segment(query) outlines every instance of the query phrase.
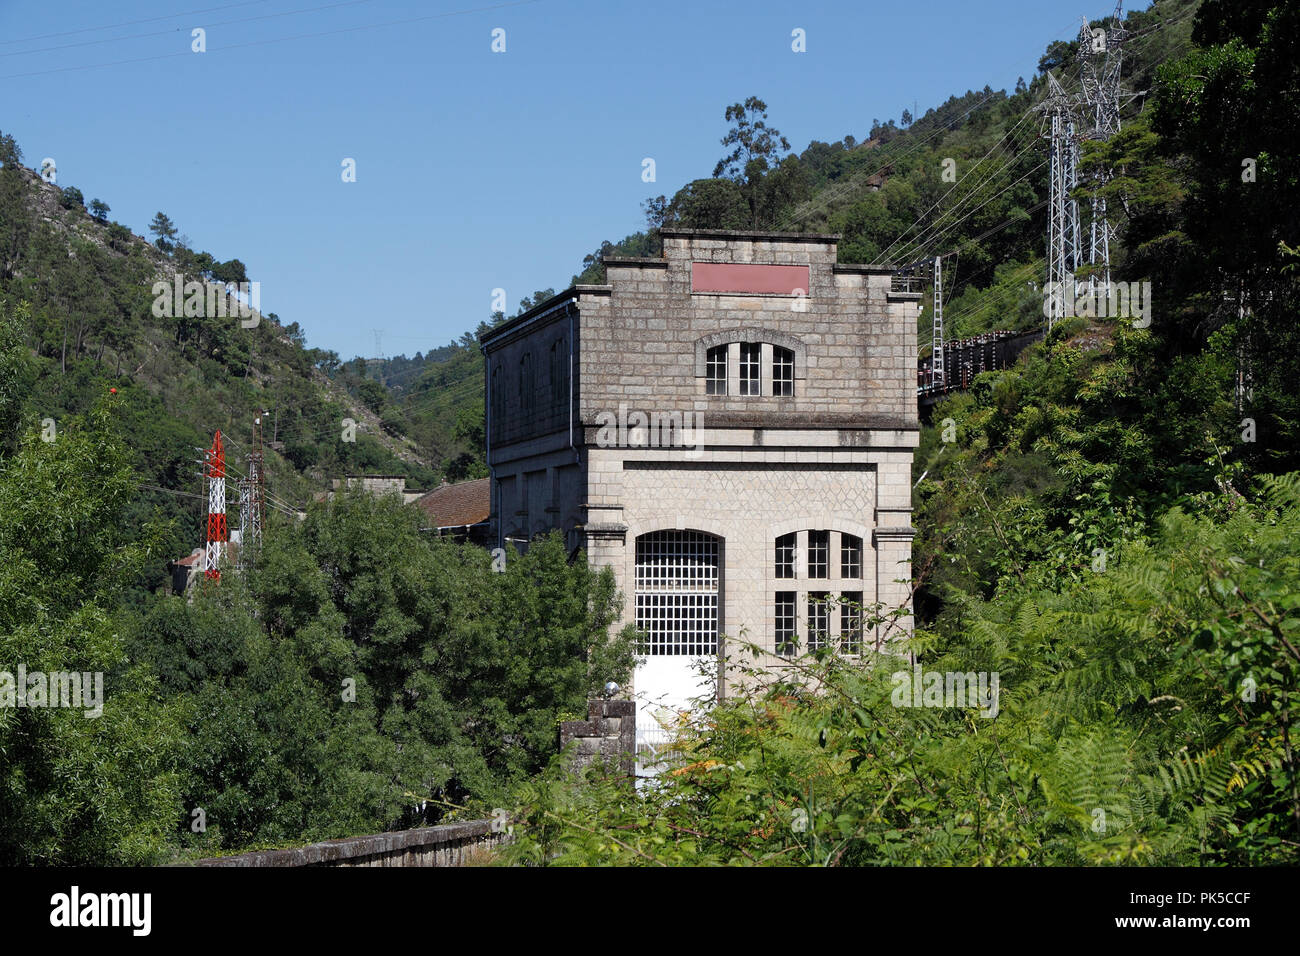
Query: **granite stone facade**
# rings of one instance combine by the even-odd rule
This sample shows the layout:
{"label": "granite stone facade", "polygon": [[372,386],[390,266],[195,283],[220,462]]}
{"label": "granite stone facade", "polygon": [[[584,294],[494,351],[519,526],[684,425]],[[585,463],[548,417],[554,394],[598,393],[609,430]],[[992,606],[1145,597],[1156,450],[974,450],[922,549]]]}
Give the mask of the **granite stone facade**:
{"label": "granite stone facade", "polygon": [[[918,439],[916,327],[919,294],[892,292],[888,267],[838,265],[835,236],[665,230],[660,259],[606,259],[607,284],[575,287],[486,334],[488,463],[492,474],[492,534],[498,545],[557,529],[594,564],[612,566],[625,597],[625,621],[654,618],[664,647],[684,639],[663,619],[677,601],[697,619],[688,626],[759,644],[772,667],[784,667],[777,602],[794,594],[799,641],[808,640],[808,594],[861,594],[862,603],[897,607],[908,603],[911,572],[911,465]],[[668,562],[674,531],[700,533],[686,562],[717,562],[701,589],[670,572],[647,570],[638,592],[638,540],[644,545],[643,564]],[[670,703],[682,699],[686,658],[710,655],[668,654],[649,657],[635,679],[638,698],[664,691]],[[778,538],[797,549],[795,578],[778,567]],[[731,282],[735,291],[696,291],[695,265],[724,264],[708,271],[709,289]],[[734,693],[738,685],[728,673],[697,693]],[[830,610],[825,640],[840,639],[841,611]],[[780,288],[803,275],[808,287],[758,293],[744,287]],[[866,634],[862,648],[890,635]]]}

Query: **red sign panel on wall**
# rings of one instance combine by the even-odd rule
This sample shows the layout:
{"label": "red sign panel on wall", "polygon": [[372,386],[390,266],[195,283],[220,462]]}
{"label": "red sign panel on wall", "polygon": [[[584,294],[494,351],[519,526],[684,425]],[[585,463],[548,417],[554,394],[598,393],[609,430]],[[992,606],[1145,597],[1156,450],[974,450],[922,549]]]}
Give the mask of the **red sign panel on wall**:
{"label": "red sign panel on wall", "polygon": [[809,267],[805,265],[783,265],[693,262],[692,267],[692,291],[702,293],[739,293],[793,295],[807,295],[809,287]]}

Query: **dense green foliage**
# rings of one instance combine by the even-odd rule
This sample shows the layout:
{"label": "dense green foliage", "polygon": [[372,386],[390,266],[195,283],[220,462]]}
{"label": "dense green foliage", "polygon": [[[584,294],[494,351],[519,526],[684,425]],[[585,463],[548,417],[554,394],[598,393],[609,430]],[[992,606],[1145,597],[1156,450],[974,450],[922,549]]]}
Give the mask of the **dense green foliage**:
{"label": "dense green foliage", "polygon": [[625,680],[630,670],[630,639],[604,643],[617,606],[612,576],[569,561],[558,539],[539,543],[495,573],[490,555],[475,547],[422,537],[415,516],[396,501],[357,494],[311,510],[306,521],[272,536],[246,582],[229,575],[219,588],[205,588],[193,603],[169,595],[154,599],[132,627],[131,654],[156,669],[164,693],[190,704],[189,741],[182,756],[185,806],[205,808],[209,830],[199,845],[232,848],[373,831],[438,820],[452,804],[488,800],[540,768],[553,756],[559,716],[582,710],[587,696],[608,679]]}
{"label": "dense green foliage", "polygon": [[524,789],[513,858],[535,863],[668,864],[1186,864],[1295,862],[1300,811],[1290,728],[1300,715],[1293,692],[1300,663],[1296,609],[1300,604],[1300,475],[1266,483],[1252,504],[1210,502],[1198,513],[1170,510],[1147,539],[1129,544],[1122,563],[1103,572],[1006,589],[990,602],[971,595],[954,602],[955,626],[920,632],[912,643],[927,671],[999,673],[998,713],[989,720],[976,709],[898,707],[893,672],[912,673],[906,658],[879,657],[869,666],[848,666],[831,658],[804,658],[801,677],[822,687],[815,696],[778,686],[765,697],[719,707],[696,734],[687,734],[688,759],[633,798],[625,781],[592,772],[582,783],[557,770]]}
{"label": "dense green foliage", "polygon": [[[483,475],[483,361],[474,334],[414,358],[368,362],[304,348],[300,326],[152,316],[148,288],[158,274],[246,282],[245,264],[196,251],[160,211],[148,245],[74,188],[43,184],[0,133],[0,653],[0,667],[104,672],[103,716],[73,710],[0,708],[0,862],[131,863],[409,826],[463,807],[516,806],[514,859],[532,863],[773,864],[1263,864],[1296,861],[1300,840],[1300,780],[1292,733],[1300,639],[1300,418],[1293,362],[1300,305],[1300,180],[1290,130],[1300,28],[1294,3],[1246,0],[1165,0],[1129,17],[1128,86],[1151,91],[1147,107],[1108,143],[1087,145],[1084,161],[1116,170],[1105,190],[1118,228],[1117,276],[1154,284],[1154,324],[1065,320],[1014,368],[987,374],[934,409],[916,458],[915,637],[865,661],[806,654],[793,677],[713,709],[681,733],[685,757],[642,792],[597,769],[578,779],[553,755],[558,728],[605,680],[627,680],[631,634],[605,639],[620,602],[610,575],[568,558],[558,537],[536,542],[496,571],[489,553],[420,533],[416,514],[395,500],[348,494],[310,506],[303,522],[273,516],[255,568],[179,599],[161,588],[163,563],[194,544],[197,508],[174,495],[191,482],[193,449],[267,408],[273,491],[298,502],[342,471],[397,471],[418,482]],[[1032,110],[1050,68],[1068,81],[1076,44],[1052,43],[1035,77],[1012,92],[972,91],[925,113],[793,154],[756,96],[731,106],[715,174],[645,202],[647,229],[589,254],[574,282],[602,282],[605,256],[655,254],[663,227],[840,231],[845,261],[910,261],[922,249],[958,250],[948,308],[950,334],[1040,324],[1044,177]],[[998,674],[997,716],[969,707],[900,707],[893,675],[911,660],[928,672]],[[973,176],[955,194],[963,215],[950,216],[944,159]],[[354,445],[337,440],[341,419],[361,416],[376,427]],[[554,294],[547,288],[519,301],[520,314]]]}
{"label": "dense green foliage", "polygon": [[[478,548],[426,536],[415,511],[394,498],[347,495],[311,507],[304,522],[273,520],[255,569],[198,589],[190,601],[163,591],[143,598],[134,586],[144,566],[163,563],[163,529],[135,523],[137,476],[123,434],[130,398],[119,393],[62,422],[53,434],[32,423],[0,462],[0,670],[102,672],[105,690],[101,717],[66,708],[0,707],[0,863],[152,863],[184,849],[205,852],[372,831],[437,819],[453,804],[486,800],[541,768],[554,753],[558,719],[582,711],[589,695],[608,680],[627,681],[632,636],[606,639],[620,600],[609,573],[570,560],[558,537],[538,542],[494,571],[492,556]],[[36,369],[22,342],[25,316],[0,311],[0,418],[10,422]]]}
{"label": "dense green foliage", "polygon": [[[1135,75],[1151,79],[1154,106],[1108,143],[1085,150],[1118,173],[1106,188],[1123,240],[1118,247],[1118,277],[1150,280],[1156,292],[1151,329],[1111,320],[1065,320],[1012,369],[980,375],[970,391],[941,402],[924,430],[916,462],[915,636],[890,650],[912,657],[926,674],[997,674],[1000,680],[996,717],[956,701],[910,707],[896,696],[895,671],[911,676],[909,657],[873,657],[861,662],[808,654],[799,660],[798,674],[763,695],[727,702],[682,732],[685,755],[674,768],[633,797],[625,781],[593,772],[581,783],[558,767],[520,792],[514,859],[537,863],[1026,864],[1270,864],[1300,860],[1300,769],[1293,739],[1300,664],[1300,444],[1296,441],[1297,171],[1287,110],[1300,71],[1294,47],[1299,35],[1294,4],[1207,2],[1194,20],[1196,48],[1182,57],[1167,32],[1151,33],[1157,59],[1136,57]],[[959,284],[954,309],[958,332],[972,328],[974,309],[1010,311],[997,325],[1041,321],[1041,293],[1024,285],[1034,259],[1028,235],[1014,224],[964,262],[986,255],[998,279],[987,292]],[[897,225],[879,216],[865,220],[861,249],[870,253]],[[1174,3],[1129,16],[1136,34],[1155,16],[1175,19]],[[1043,60],[1058,69],[1074,55],[1070,44],[1054,45]],[[1255,158],[1255,180],[1243,177],[1243,158]],[[890,197],[893,178],[863,210]],[[1245,370],[1254,388],[1237,390],[1237,372]]]}

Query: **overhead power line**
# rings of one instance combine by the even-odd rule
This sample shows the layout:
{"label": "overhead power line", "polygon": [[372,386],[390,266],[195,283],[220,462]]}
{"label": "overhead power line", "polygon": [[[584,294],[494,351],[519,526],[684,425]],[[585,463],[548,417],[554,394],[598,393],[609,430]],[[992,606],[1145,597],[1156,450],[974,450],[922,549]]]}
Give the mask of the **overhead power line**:
{"label": "overhead power line", "polygon": [[242,2],[155,17],[140,19],[95,27],[88,27],[72,30],[0,41],[0,45],[38,41],[83,33],[112,29],[171,19],[251,5],[266,2],[266,0],[244,0]]}
{"label": "overhead power line", "polygon": [[[326,37],[448,18],[537,3],[541,0],[509,0],[501,3],[421,16],[294,35],[220,46],[208,49],[205,55],[298,40]],[[13,79],[110,67],[194,55],[188,48],[183,51],[97,63],[3,75],[0,79]]]}

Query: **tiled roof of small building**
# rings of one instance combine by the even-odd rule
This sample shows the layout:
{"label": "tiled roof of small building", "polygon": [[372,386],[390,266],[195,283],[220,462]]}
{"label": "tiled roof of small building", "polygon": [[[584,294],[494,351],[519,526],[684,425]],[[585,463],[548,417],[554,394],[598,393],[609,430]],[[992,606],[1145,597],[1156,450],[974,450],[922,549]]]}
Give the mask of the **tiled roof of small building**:
{"label": "tiled roof of small building", "polygon": [[444,485],[424,495],[413,502],[426,516],[430,527],[437,528],[459,527],[477,524],[490,518],[490,479],[485,478]]}

